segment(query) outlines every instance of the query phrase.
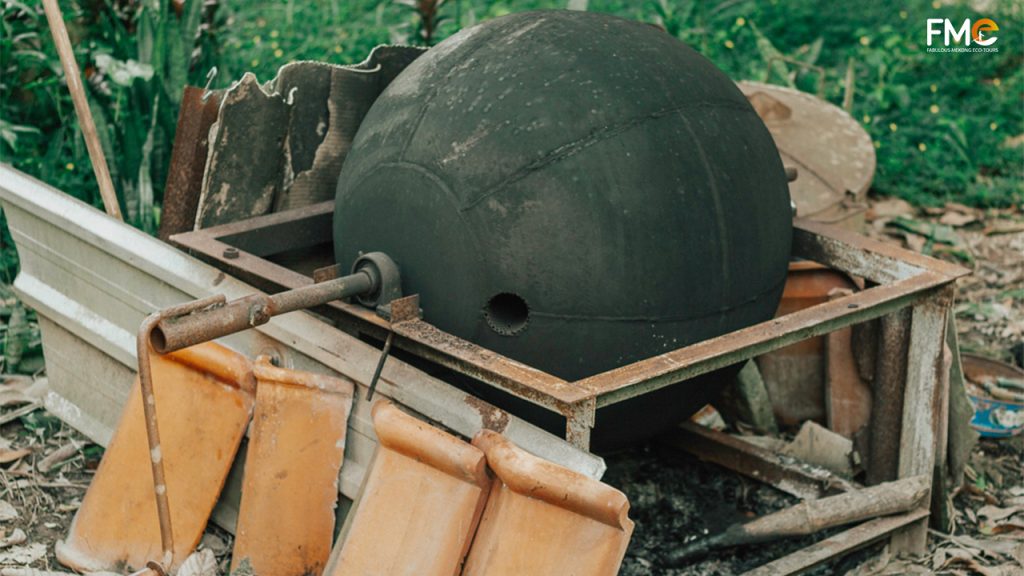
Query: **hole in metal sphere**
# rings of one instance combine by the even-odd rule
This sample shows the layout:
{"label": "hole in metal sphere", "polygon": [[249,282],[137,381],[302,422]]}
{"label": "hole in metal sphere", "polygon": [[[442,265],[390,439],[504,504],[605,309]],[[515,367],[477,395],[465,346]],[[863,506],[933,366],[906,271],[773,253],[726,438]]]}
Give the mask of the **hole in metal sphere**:
{"label": "hole in metal sphere", "polygon": [[512,336],[521,332],[526,328],[529,317],[529,307],[523,298],[513,293],[499,293],[491,298],[486,305],[484,310],[486,319],[490,327],[499,334],[507,336]]}

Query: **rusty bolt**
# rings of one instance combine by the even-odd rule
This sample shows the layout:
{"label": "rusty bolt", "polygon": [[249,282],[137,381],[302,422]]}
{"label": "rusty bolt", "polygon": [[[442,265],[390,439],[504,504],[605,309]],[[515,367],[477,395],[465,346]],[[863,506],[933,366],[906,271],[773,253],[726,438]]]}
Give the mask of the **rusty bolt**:
{"label": "rusty bolt", "polygon": [[226,247],[223,252],[223,257],[227,259],[237,259],[239,256],[239,250],[234,247]]}

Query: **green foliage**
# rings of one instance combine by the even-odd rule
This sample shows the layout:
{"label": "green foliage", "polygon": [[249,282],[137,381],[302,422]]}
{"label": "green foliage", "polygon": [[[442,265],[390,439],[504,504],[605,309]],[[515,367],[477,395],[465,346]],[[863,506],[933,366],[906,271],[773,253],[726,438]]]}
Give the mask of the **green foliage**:
{"label": "green foliage", "polygon": [[[941,3],[914,0],[898,5],[877,1],[850,4],[809,0],[754,2],[724,2],[705,10],[687,8],[705,3],[662,0],[658,4],[672,3],[674,11],[693,13],[690,25],[683,25],[677,34],[736,79],[753,79],[794,86],[815,94],[821,88],[826,99],[840,105],[846,96],[847,69],[852,66],[851,114],[862,123],[875,142],[879,161],[873,189],[880,194],[900,196],[918,204],[939,204],[951,199],[978,206],[1004,206],[1024,203],[1024,145],[1009,140],[1024,133],[1024,110],[1020,99],[1024,93],[1023,12],[1011,3],[990,3],[992,12],[978,13],[966,3]],[[926,18],[949,18],[957,23],[968,17],[973,19],[992,17],[1000,27],[999,53],[928,53],[925,44]],[[664,10],[656,7],[652,12],[656,17]]]}
{"label": "green foliage", "polygon": [[[657,24],[697,49],[734,78],[768,81],[818,93],[838,105],[848,98],[852,115],[863,123],[879,151],[874,190],[930,205],[953,199],[977,206],[1001,206],[1024,202],[1024,144],[1007,145],[1024,132],[1022,30],[1024,12],[1012,2],[990,2],[992,12],[978,14],[968,4],[911,0],[900,5],[873,0],[852,5],[822,0],[725,0],[714,2],[691,0],[590,0],[588,9]],[[267,81],[288,61],[310,59],[345,64],[361,61],[376,44],[387,43],[425,43],[424,14],[431,13],[430,41],[439,41],[463,27],[515,11],[565,7],[565,0],[265,0],[225,3],[186,0],[179,14],[168,0],[61,0],[124,209],[133,223],[151,232],[156,226],[181,91],[186,82],[203,86],[212,67],[219,71],[210,85],[224,88],[248,70]],[[4,9],[0,39],[0,158],[94,205],[100,204],[97,190],[39,0],[1,0]],[[1001,28],[998,53],[928,53],[923,43],[926,17],[975,18],[994,18]],[[6,258],[8,239],[0,236],[0,258]]]}
{"label": "green foliage", "polygon": [[[82,70],[90,104],[122,208],[131,223],[151,233],[157,229],[159,203],[169,161],[181,92],[186,82],[201,80],[205,72],[197,65],[203,62],[201,49],[197,56],[192,49],[202,38],[203,2],[189,1],[180,15],[175,13],[169,0],[117,1],[85,0],[61,2],[79,66]],[[99,205],[98,189],[63,79],[63,72],[39,1],[3,0],[3,34],[0,38],[0,92],[3,122],[0,127],[0,158],[93,205]]]}

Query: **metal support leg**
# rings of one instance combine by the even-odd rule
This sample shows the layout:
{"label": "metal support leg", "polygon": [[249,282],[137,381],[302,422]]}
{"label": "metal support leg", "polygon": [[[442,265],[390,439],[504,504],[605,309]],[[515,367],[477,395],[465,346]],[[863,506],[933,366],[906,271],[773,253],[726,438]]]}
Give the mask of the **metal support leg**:
{"label": "metal support leg", "polygon": [[592,398],[573,405],[569,412],[565,414],[566,418],[566,441],[572,445],[585,451],[589,451],[591,431],[595,423],[596,405],[596,400]]}

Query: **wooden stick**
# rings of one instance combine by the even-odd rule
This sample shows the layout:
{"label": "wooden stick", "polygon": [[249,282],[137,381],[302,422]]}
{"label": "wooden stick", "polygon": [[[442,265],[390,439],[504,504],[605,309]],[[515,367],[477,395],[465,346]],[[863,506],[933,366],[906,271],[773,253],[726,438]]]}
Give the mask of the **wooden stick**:
{"label": "wooden stick", "polygon": [[669,554],[667,561],[668,566],[677,565],[720,548],[771,541],[787,537],[808,535],[830,528],[881,516],[899,513],[918,507],[928,498],[931,480],[930,473],[916,476],[817,500],[804,501],[792,507],[769,514],[747,523],[732,525],[723,532],[675,550]]}
{"label": "wooden stick", "polygon": [[833,559],[874,542],[895,531],[913,522],[928,517],[928,509],[915,509],[906,513],[874,519],[820,541],[807,547],[744,573],[743,576],[785,576],[799,574]]}
{"label": "wooden stick", "polygon": [[82,131],[106,212],[112,217],[123,220],[113,184],[84,89],[67,30],[57,0],[43,0],[44,9],[65,74],[66,81]]}

